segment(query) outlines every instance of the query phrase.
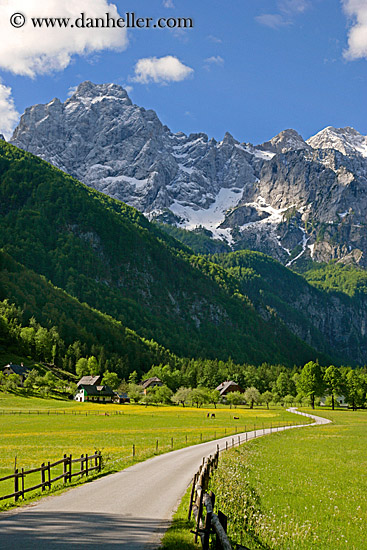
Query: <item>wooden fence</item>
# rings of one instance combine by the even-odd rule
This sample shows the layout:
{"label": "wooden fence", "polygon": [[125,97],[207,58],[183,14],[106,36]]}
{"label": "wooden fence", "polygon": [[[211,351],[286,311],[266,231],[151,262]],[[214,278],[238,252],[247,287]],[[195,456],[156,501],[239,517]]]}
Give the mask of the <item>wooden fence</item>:
{"label": "wooden fence", "polygon": [[[199,470],[194,477],[190,498],[188,517],[190,521],[192,513],[194,517],[196,525],[195,530],[191,532],[195,535],[195,543],[200,536],[203,550],[209,550],[210,546],[210,535],[215,533],[215,550],[233,550],[227,535],[227,517],[219,510],[218,514],[214,513],[215,496],[213,492],[207,493],[210,477],[214,469],[218,468],[219,454],[219,446],[217,446],[217,450],[215,454],[203,459],[203,462]],[[245,547],[237,545],[236,550],[250,550]],[[203,516],[204,508],[206,509],[206,513],[205,517]],[[235,443],[232,438],[232,447]]]}
{"label": "wooden fence", "polygon": [[[72,478],[76,476],[88,476],[92,471],[96,471],[100,472],[102,468],[102,456],[100,451],[96,451],[93,455],[81,455],[81,457],[73,459],[71,455],[67,456],[66,453],[63,458],[53,463],[48,462],[43,464],[38,468],[26,470],[22,469],[15,469],[13,474],[0,478],[0,482],[14,479],[14,492],[10,494],[0,497],[0,501],[13,498],[17,502],[20,498],[24,499],[26,493],[39,489],[43,491],[47,489],[51,489],[53,483],[63,479],[64,484],[71,482]],[[30,487],[26,487],[25,482],[28,475],[40,473],[41,482]],[[52,469],[63,465],[63,473],[53,477]],[[73,465],[80,464],[79,468],[73,471]]]}

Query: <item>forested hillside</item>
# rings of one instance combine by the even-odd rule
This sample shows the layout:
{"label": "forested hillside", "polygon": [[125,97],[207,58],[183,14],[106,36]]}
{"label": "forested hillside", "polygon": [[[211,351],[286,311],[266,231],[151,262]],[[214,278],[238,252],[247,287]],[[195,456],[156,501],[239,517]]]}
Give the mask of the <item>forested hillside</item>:
{"label": "forested hillside", "polygon": [[[269,309],[261,318],[239,286],[237,279],[220,267],[194,255],[190,250],[162,232],[134,209],[86,187],[45,162],[4,142],[0,142],[0,245],[7,254],[26,267],[66,292],[65,303],[71,304],[70,296],[89,305],[87,318],[92,308],[112,317],[111,324],[117,320],[146,340],[153,340],[179,356],[227,359],[231,356],[236,362],[301,364],[320,355],[291,333]],[[80,334],[85,330],[84,312],[75,320],[73,311],[65,307],[64,315],[60,316],[63,298],[57,308],[55,298],[44,300],[49,290],[26,290],[28,283],[22,283],[21,276],[15,285],[9,269],[2,282],[1,298],[8,298],[37,319],[46,319],[58,328],[62,318],[65,325],[74,321]],[[94,320],[88,320],[88,332],[94,334]],[[4,269],[12,262],[3,256]],[[146,357],[146,368],[151,367],[151,357]],[[112,330],[109,340],[115,340]],[[115,347],[117,353],[126,354]]]}
{"label": "forested hillside", "polygon": [[367,353],[367,340],[364,328],[367,320],[367,275],[364,270],[335,263],[317,266],[302,276],[286,268],[275,260],[261,253],[249,251],[239,251],[234,253],[213,255],[208,258],[225,268],[238,282],[240,290],[248,295],[258,312],[264,312],[268,307],[272,308],[292,332],[318,350],[331,356],[334,362],[349,364],[365,364]]}

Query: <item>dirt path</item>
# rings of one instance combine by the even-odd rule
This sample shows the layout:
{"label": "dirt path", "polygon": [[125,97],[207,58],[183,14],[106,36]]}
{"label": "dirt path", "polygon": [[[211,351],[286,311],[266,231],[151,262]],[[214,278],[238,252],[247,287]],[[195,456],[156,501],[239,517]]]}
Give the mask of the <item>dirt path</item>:
{"label": "dirt path", "polygon": [[[189,485],[203,458],[215,452],[218,444],[222,450],[233,441],[237,444],[246,440],[246,433],[224,438],[164,454],[132,466],[122,471],[70,490],[60,495],[46,498],[32,505],[0,514],[0,549],[39,550],[61,550],[115,548],[126,550],[152,550],[157,548],[162,536],[169,525],[174,510]],[[247,440],[270,433],[270,429],[247,432]],[[311,415],[317,425],[330,422],[325,419]],[[281,431],[295,427],[285,426],[277,429]],[[290,408],[290,412],[302,413]]]}

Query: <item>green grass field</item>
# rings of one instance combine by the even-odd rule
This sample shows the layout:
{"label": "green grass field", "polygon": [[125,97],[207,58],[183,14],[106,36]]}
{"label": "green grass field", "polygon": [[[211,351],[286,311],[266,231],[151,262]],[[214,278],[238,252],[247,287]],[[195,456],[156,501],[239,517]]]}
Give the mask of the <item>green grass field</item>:
{"label": "green grass field", "polygon": [[287,431],[259,439],[223,454],[219,468],[213,481],[213,487],[219,508],[229,516],[229,532],[233,541],[244,544],[251,549],[340,550],[367,550],[367,544],[367,411],[323,411],[319,415],[332,419],[334,424]]}
{"label": "green grass field", "polygon": [[[90,454],[97,450],[101,450],[106,464],[106,470],[120,470],[137,460],[143,460],[159,453],[242,431],[256,427],[281,425],[285,422],[300,420],[281,409],[268,410],[257,408],[253,410],[243,408],[231,409],[218,407],[215,411],[216,419],[207,418],[207,412],[213,413],[213,409],[170,406],[158,407],[147,407],[136,405],[113,405],[81,404],[75,402],[21,397],[0,392],[0,478],[12,473],[16,456],[17,467],[26,469],[39,467],[42,462],[55,461],[63,457],[64,453],[76,457],[86,453]],[[12,481],[0,483],[0,496],[12,492]],[[131,454],[135,445],[135,459]],[[33,483],[40,483],[36,474],[37,478]]]}

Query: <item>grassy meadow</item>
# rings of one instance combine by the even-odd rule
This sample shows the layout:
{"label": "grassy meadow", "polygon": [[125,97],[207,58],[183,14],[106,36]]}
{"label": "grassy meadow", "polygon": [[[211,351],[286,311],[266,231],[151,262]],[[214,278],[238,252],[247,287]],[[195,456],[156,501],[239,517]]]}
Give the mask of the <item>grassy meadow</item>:
{"label": "grassy meadow", "polygon": [[367,478],[366,474],[367,458],[367,411],[323,411],[318,414],[332,420],[333,424],[281,432],[253,441],[222,454],[219,468],[215,475],[212,485],[217,505],[229,518],[229,533],[233,541],[246,546],[250,549],[339,550],[367,550]]}
{"label": "grassy meadow", "polygon": [[[101,450],[105,461],[105,470],[113,471],[123,469],[134,461],[147,459],[155,454],[206,441],[256,427],[282,425],[286,422],[300,420],[282,409],[274,409],[216,408],[196,408],[172,406],[107,405],[22,397],[0,392],[0,478],[13,472],[16,457],[17,467],[27,469],[39,467],[42,462],[55,461],[63,457],[64,453],[72,454],[74,458],[86,453],[91,454],[96,450]],[[12,492],[12,481],[0,483],[0,496]],[[215,418],[207,418],[207,412],[215,412]],[[38,483],[39,474],[35,474],[34,484]],[[135,458],[131,455],[135,445]],[[33,485],[30,478],[26,485]]]}

